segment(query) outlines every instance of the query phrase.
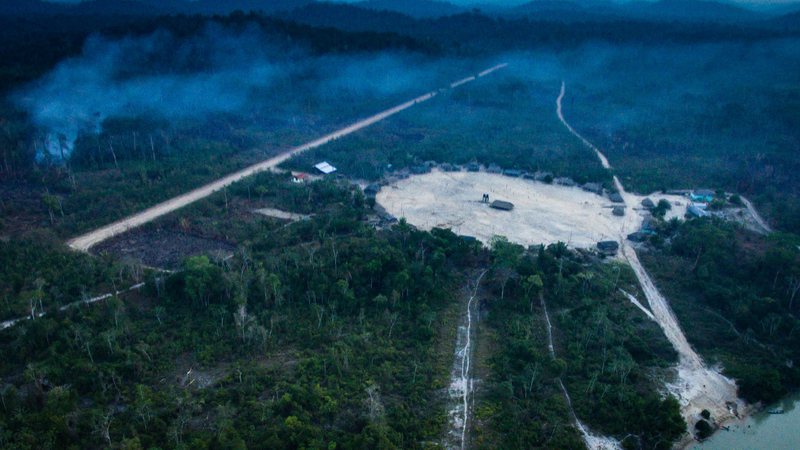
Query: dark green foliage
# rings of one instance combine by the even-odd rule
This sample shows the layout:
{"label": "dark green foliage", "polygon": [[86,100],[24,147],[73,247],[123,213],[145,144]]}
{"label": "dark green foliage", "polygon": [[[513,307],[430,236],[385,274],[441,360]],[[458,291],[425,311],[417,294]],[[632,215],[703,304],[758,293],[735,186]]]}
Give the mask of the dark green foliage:
{"label": "dark green foliage", "polygon": [[737,380],[741,396],[749,401],[771,402],[800,385],[800,374],[797,368],[785,362],[799,358],[800,342],[794,330],[799,324],[796,316],[799,305],[796,300],[800,266],[796,236],[778,234],[767,238],[738,229],[732,224],[710,219],[697,219],[685,223],[673,231],[661,230],[662,236],[671,240],[662,252],[644,254],[642,258],[673,306],[689,339],[709,360],[722,362],[725,372]]}
{"label": "dark green foliage", "polygon": [[112,265],[111,261],[92,257],[70,251],[50,233],[46,231],[38,231],[21,238],[7,241],[0,241],[0,269],[0,320],[30,315],[32,309],[38,313],[66,304],[75,302],[113,289],[112,283],[123,285],[131,280],[140,270],[134,265]]}
{"label": "dark green foliage", "polygon": [[[439,438],[444,423],[442,398],[432,393],[444,388],[451,359],[451,343],[439,344],[444,310],[453,299],[451,294],[462,282],[458,266],[472,260],[477,248],[444,229],[425,234],[400,223],[392,232],[379,234],[358,222],[363,211],[346,203],[305,222],[253,236],[237,257],[220,265],[203,256],[187,259],[183,270],[160,281],[152,278],[142,295],[58,313],[19,325],[0,334],[0,346],[3,405],[0,420],[14,434],[1,434],[2,445],[17,448],[67,447],[94,448],[126,443],[143,447],[282,448],[417,448]],[[336,198],[349,198],[349,191],[323,181],[307,189]],[[68,269],[77,263],[65,259],[60,275],[76,278]],[[274,176],[264,175],[260,182],[274,183]],[[236,193],[248,186],[235,186]]]}
{"label": "dark green foliage", "polygon": [[[465,165],[471,162],[533,172],[540,170],[574,178],[578,182],[599,181],[611,186],[610,176],[587,148],[564,128],[555,115],[555,100],[558,95],[559,82],[556,78],[545,81],[529,79],[523,68],[512,67],[457,90],[440,94],[438,98],[414,108],[413,112],[403,113],[355,134],[293,159],[287,164],[292,168],[303,169],[322,159],[328,160],[344,173],[362,179],[376,179],[397,170],[414,166],[429,160]],[[551,174],[545,181],[549,183],[554,180]]]}
{"label": "dark green foliage", "polygon": [[695,433],[698,439],[703,440],[710,436],[714,432],[713,428],[706,420],[700,419],[695,425]]}
{"label": "dark green foliage", "polygon": [[[582,444],[568,441],[580,435],[549,432],[547,427],[555,423],[572,423],[571,418],[556,380],[560,376],[571,395],[576,415],[593,430],[624,439],[623,445],[632,448],[668,448],[686,430],[676,401],[672,396],[662,400],[656,391],[658,383],[647,374],[674,363],[676,355],[656,324],[648,320],[618,292],[619,286],[635,292],[635,278],[627,267],[614,264],[586,268],[580,258],[562,245],[551,246],[538,252],[515,257],[517,273],[503,286],[504,278],[492,277],[495,297],[490,301],[489,323],[496,334],[496,354],[492,359],[492,378],[486,395],[486,406],[481,419],[488,423],[478,436],[489,447],[515,448],[520,447],[570,448]],[[539,295],[544,296],[549,306],[555,341],[555,360],[548,355],[546,323]],[[505,246],[496,244],[495,258],[500,261],[509,260],[508,252],[500,252]],[[542,403],[552,405],[542,410]],[[500,262],[495,271],[505,266]],[[521,275],[533,271],[535,275]]]}

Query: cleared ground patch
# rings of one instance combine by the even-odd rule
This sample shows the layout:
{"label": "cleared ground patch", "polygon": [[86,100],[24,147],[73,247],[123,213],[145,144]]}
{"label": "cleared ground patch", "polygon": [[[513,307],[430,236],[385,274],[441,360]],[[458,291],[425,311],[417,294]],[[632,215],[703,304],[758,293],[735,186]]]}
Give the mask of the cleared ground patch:
{"label": "cleared ground patch", "polygon": [[[409,177],[383,188],[376,197],[377,202],[390,213],[398,217],[405,217],[408,222],[427,231],[433,227],[450,228],[458,234],[472,236],[487,244],[494,235],[502,235],[512,241],[525,245],[564,242],[574,248],[588,248],[603,240],[621,240],[629,233],[639,230],[643,217],[639,208],[628,209],[623,217],[613,216],[612,209],[613,203],[606,197],[587,192],[579,188],[548,184],[484,172],[448,172],[434,171],[427,174]],[[484,193],[489,193],[490,201],[504,200],[515,204],[512,211],[504,211],[491,208],[480,200]],[[668,216],[682,217],[685,212],[685,199],[672,195],[669,199],[674,205]],[[665,196],[649,196],[656,202]]]}

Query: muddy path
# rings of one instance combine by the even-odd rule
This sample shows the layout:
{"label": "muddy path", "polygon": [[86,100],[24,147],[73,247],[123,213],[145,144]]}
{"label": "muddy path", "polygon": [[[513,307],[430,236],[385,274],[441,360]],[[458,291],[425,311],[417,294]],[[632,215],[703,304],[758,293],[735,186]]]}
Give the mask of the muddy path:
{"label": "muddy path", "polygon": [[[358,131],[433,98],[441,91],[435,90],[364,119],[305,144],[290,149],[278,155],[256,164],[252,165],[186,193],[160,203],[145,210],[113,223],[69,240],[67,244],[75,250],[86,251],[93,246],[105,240],[163,216],[204,198],[234,183],[257,173],[272,169],[292,157],[309,150],[314,149]],[[476,76],[469,77],[456,82],[448,89],[453,89],[504,68],[508,64],[499,64],[481,72]]]}

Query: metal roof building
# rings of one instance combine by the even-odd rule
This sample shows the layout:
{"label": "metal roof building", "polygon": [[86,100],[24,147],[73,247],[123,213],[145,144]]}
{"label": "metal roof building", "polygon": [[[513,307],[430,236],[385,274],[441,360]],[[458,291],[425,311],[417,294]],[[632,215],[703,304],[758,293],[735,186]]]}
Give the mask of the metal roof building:
{"label": "metal roof building", "polygon": [[326,161],[319,163],[314,166],[315,168],[324,174],[329,174],[335,172],[337,169]]}

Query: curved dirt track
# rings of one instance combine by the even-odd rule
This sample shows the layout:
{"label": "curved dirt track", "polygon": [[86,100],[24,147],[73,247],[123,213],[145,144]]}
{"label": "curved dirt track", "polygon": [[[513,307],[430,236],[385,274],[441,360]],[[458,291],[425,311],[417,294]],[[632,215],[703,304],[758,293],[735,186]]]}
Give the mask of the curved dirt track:
{"label": "curved dirt track", "polygon": [[572,127],[565,119],[563,115],[562,101],[565,95],[565,82],[562,81],[560,93],[556,101],[557,110],[556,111],[558,117],[561,122],[570,132],[572,134],[580,140],[588,147],[593,150],[604,168],[611,169],[609,162],[604,154],[595,146],[576,131]]}
{"label": "curved dirt track", "polygon": [[[647,299],[652,314],[667,338],[679,354],[678,373],[677,381],[667,387],[679,400],[684,418],[689,425],[695,423],[693,419],[704,409],[709,410],[716,421],[721,422],[733,417],[737,410],[742,410],[745,404],[737,397],[737,388],[734,381],[724,376],[715,369],[707,367],[700,356],[696,353],[688,342],[668,302],[658,290],[648,273],[639,260],[635,250],[622,234],[619,238],[622,254],[633,269]],[[571,133],[595,151],[604,168],[611,168],[604,154],[574,130],[564,119],[561,106],[565,93],[565,83],[562,82],[561,90],[557,102],[557,113],[561,121]],[[624,187],[615,175],[613,182],[627,205],[632,206],[636,204],[636,199],[625,191]]]}
{"label": "curved dirt track", "polygon": [[[421,103],[429,100],[437,95],[438,91],[432,91],[418,97],[357,122],[339,130],[307,143],[289,150],[262,162],[250,166],[184,194],[165,201],[136,214],[72,239],[67,244],[74,249],[81,251],[87,251],[93,246],[103,241],[177,210],[214,193],[234,183],[254,174],[268,170],[284,162],[293,156],[321,146],[360,130]],[[505,63],[488,68],[477,75],[460,80],[451,85],[451,89],[462,85],[506,67]]]}

